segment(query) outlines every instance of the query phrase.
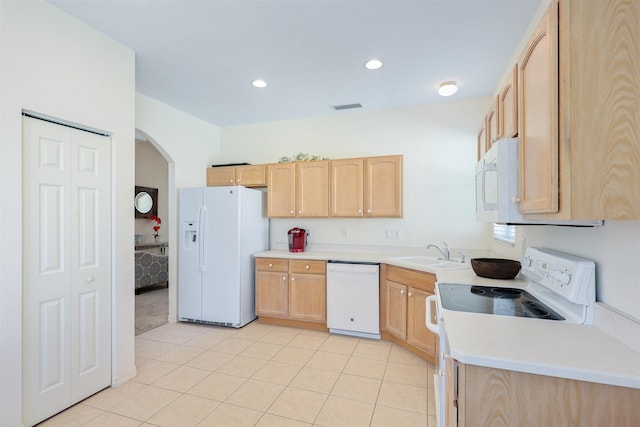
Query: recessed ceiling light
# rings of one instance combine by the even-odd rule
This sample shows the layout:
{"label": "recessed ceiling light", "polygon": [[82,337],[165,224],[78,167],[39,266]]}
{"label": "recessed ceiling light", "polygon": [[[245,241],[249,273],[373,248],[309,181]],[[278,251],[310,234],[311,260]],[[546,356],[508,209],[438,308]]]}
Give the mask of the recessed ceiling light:
{"label": "recessed ceiling light", "polygon": [[252,85],[257,88],[263,88],[267,87],[267,83],[265,81],[260,79],[256,79],[251,82]]}
{"label": "recessed ceiling light", "polygon": [[377,59],[373,59],[368,61],[365,63],[365,68],[369,69],[370,70],[376,70],[382,67],[383,66],[383,62]]}
{"label": "recessed ceiling light", "polygon": [[456,93],[458,89],[455,81],[446,81],[441,83],[438,92],[441,96],[450,96]]}

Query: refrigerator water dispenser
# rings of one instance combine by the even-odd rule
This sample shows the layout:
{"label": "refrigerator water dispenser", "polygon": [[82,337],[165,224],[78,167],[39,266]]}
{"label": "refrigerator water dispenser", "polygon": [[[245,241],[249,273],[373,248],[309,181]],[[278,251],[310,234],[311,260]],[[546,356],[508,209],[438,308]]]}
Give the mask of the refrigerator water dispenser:
{"label": "refrigerator water dispenser", "polygon": [[183,226],[184,238],[184,246],[188,249],[197,247],[197,222],[186,221]]}

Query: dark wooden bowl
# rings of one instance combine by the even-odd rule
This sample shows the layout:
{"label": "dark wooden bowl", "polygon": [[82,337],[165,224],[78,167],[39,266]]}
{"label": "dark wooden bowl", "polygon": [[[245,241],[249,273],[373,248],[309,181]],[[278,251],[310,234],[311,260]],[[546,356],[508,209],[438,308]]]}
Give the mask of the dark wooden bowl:
{"label": "dark wooden bowl", "polygon": [[519,261],[496,258],[472,258],[470,262],[473,270],[477,276],[494,279],[514,279],[521,269],[521,265]]}

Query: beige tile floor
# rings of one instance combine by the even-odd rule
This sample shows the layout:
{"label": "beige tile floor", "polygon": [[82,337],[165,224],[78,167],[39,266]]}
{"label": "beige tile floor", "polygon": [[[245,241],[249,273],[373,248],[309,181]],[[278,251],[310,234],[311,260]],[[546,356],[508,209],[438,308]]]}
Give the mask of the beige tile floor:
{"label": "beige tile floor", "polygon": [[233,427],[252,426],[264,427],[324,426],[331,427],[350,426],[435,426],[435,413],[433,385],[433,366],[393,343],[292,328],[265,325],[254,322],[240,329],[236,329],[181,323],[164,325],[136,337],[136,355],[137,377],[117,388],[108,388],[44,422],[41,426],[218,426]]}

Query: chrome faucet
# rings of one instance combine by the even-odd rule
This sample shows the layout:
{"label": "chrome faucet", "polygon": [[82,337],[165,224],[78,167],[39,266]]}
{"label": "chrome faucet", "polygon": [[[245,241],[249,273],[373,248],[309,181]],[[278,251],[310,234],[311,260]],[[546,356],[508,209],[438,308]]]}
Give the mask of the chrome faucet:
{"label": "chrome faucet", "polygon": [[445,249],[442,249],[438,246],[433,244],[429,244],[426,248],[427,249],[433,248],[439,251],[442,256],[444,260],[450,260],[450,254],[448,246],[446,242],[443,242],[444,248]]}

